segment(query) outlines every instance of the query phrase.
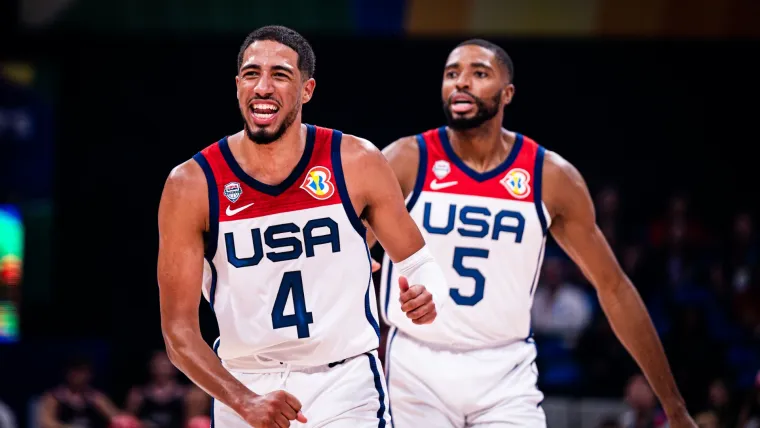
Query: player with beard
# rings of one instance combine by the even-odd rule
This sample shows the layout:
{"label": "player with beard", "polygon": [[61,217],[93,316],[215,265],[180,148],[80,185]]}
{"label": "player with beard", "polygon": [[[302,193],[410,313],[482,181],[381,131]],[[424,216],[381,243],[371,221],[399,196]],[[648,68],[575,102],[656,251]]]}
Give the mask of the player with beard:
{"label": "player with beard", "polygon": [[[400,309],[416,324],[432,323],[446,293],[445,280],[408,212],[394,175],[382,154],[368,141],[333,130],[302,123],[302,104],[309,101],[315,89],[313,52],[307,41],[292,29],[268,25],[248,35],[239,52],[236,81],[238,102],[245,130],[221,139],[173,170],[165,185],[159,209],[159,245],[158,268],[162,328],[170,361],[213,397],[212,427],[287,427],[291,424],[337,428],[384,427],[390,422],[385,384],[376,350],[379,346],[379,327],[363,221],[370,225],[404,276],[399,279]],[[212,349],[204,342],[199,327],[198,304],[202,294],[209,301],[221,332]]]}
{"label": "player with beard", "polygon": [[620,267],[594,220],[594,207],[584,180],[571,164],[524,135],[502,128],[504,109],[514,97],[512,60],[502,48],[481,39],[463,42],[450,53],[443,72],[442,97],[448,126],[402,138],[383,150],[397,176],[410,211],[448,280],[448,307],[432,325],[415,325],[393,304],[400,295],[391,285],[400,272],[392,257],[384,257],[381,300],[384,319],[392,326],[388,340],[385,365],[395,428],[428,426],[436,428],[546,426],[542,405],[543,395],[537,387],[536,350],[531,334],[530,312],[549,231],[597,289],[597,294],[615,332],[649,378],[673,427],[694,427],[672,377],[663,349],[639,295]]}

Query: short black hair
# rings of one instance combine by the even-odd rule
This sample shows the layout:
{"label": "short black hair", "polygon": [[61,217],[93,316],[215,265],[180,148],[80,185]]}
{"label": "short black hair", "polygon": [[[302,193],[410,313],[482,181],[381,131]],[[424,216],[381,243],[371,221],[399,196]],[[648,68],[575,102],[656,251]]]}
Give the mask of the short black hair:
{"label": "short black hair", "polygon": [[254,42],[260,40],[266,40],[275,41],[291,48],[298,54],[298,67],[301,73],[307,79],[313,77],[315,69],[315,55],[312,48],[306,39],[300,34],[294,30],[283,26],[271,25],[258,28],[248,35],[241,46],[238,56],[237,62],[239,71],[243,64],[244,51]]}
{"label": "short black hair", "polygon": [[514,66],[511,58],[503,48],[487,40],[475,38],[476,39],[470,39],[460,43],[457,47],[472,45],[478,46],[489,50],[494,53],[497,59],[508,71],[510,83],[514,78]]}

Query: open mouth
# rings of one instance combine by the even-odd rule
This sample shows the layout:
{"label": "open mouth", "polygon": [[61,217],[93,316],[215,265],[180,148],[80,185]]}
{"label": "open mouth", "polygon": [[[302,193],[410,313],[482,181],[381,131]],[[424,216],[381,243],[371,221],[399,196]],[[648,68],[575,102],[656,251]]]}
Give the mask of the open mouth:
{"label": "open mouth", "polygon": [[265,102],[255,101],[248,107],[255,124],[259,126],[264,126],[273,122],[279,111],[279,106],[271,102]]}
{"label": "open mouth", "polygon": [[475,108],[475,104],[474,100],[471,96],[464,94],[457,94],[452,97],[450,104],[452,112],[461,114],[469,112]]}

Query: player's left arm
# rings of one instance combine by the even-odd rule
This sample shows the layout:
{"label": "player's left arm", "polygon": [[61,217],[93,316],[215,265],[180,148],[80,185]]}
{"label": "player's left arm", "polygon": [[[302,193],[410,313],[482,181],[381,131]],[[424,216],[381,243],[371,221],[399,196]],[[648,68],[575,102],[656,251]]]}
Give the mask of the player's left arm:
{"label": "player's left arm", "polygon": [[351,136],[345,135],[342,142],[341,153],[346,184],[355,210],[371,229],[377,239],[402,275],[400,279],[402,309],[415,324],[425,324],[433,322],[447,294],[444,275],[427,248],[424,240],[416,224],[406,209],[403,196],[397,179],[392,169],[380,151],[368,141]]}
{"label": "player's left arm", "polygon": [[600,303],[617,337],[635,360],[649,381],[663,406],[672,427],[695,427],[687,412],[683,399],[674,380],[664,350],[644,304],[639,294],[620,266],[609,245],[596,223],[595,209],[585,181],[575,167],[555,153],[546,151],[543,176],[543,188],[544,200],[553,216],[551,230],[553,237],[578,266],[596,289]]}

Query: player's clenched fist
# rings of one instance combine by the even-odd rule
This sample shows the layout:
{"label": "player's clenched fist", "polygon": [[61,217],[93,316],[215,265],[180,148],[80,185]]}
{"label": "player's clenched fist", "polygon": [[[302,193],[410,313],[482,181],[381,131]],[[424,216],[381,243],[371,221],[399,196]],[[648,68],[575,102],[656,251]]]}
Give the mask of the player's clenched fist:
{"label": "player's clenched fist", "polygon": [[300,411],[302,406],[298,399],[285,391],[279,390],[265,395],[260,395],[253,398],[244,403],[239,413],[244,420],[254,428],[285,428],[290,427],[290,421],[297,420],[305,424],[308,421]]}
{"label": "player's clenched fist", "polygon": [[422,285],[415,285],[410,287],[406,278],[402,276],[399,278],[401,310],[416,324],[429,324],[436,318],[437,314],[435,305],[432,294]]}

